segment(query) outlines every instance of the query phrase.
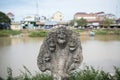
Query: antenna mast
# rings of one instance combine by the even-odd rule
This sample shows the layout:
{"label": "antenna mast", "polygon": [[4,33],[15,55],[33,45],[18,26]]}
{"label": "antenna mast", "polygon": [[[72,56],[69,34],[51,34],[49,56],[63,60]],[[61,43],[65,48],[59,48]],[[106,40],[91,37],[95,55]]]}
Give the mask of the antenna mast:
{"label": "antenna mast", "polygon": [[40,0],[36,0],[36,13],[35,17],[36,19],[34,20],[39,21],[39,8],[38,1]]}

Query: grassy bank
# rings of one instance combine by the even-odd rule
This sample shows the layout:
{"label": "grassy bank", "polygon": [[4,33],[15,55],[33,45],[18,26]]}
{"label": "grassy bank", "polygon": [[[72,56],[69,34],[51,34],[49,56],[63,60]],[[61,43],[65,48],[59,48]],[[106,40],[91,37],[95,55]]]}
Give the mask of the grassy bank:
{"label": "grassy bank", "polygon": [[90,33],[90,31],[92,31],[96,34],[94,35],[120,35],[120,29],[101,29],[89,30],[76,30],[78,29],[72,31],[76,32],[81,34],[79,35],[89,35]]}
{"label": "grassy bank", "polygon": [[120,30],[118,29],[114,30],[116,29],[101,29],[99,30],[94,30],[94,32],[98,35],[120,35]]}
{"label": "grassy bank", "polygon": [[[115,73],[111,75],[111,74],[106,72],[102,70],[97,70],[92,67],[86,66],[84,66],[86,67],[82,70],[74,72],[70,74],[69,80],[120,80],[120,68],[114,67],[114,69]],[[25,70],[24,73],[22,70],[20,76],[16,77],[12,77],[12,69],[10,68],[6,69],[8,70],[8,75],[7,80],[53,80],[51,76],[48,74],[44,74],[36,73],[36,75],[32,75],[32,73],[24,66],[23,66]],[[0,80],[4,80],[6,79],[3,79],[1,76]]]}
{"label": "grassy bank", "polygon": [[[48,34],[50,30],[34,30],[28,31],[30,30],[23,31],[25,30],[22,31],[18,30],[20,31],[14,30],[0,30],[0,37],[4,37],[12,35],[16,35],[21,33],[26,34],[27,33],[29,37],[44,37]],[[96,35],[120,35],[120,29],[101,29],[97,30],[92,30],[94,31]],[[82,35],[89,35],[89,30],[85,30],[75,29],[73,31],[81,34]]]}
{"label": "grassy bank", "polygon": [[21,31],[13,30],[0,30],[0,37],[7,37],[11,35],[17,35],[21,33]]}
{"label": "grassy bank", "polygon": [[29,37],[45,37],[48,33],[48,31],[42,30],[39,30],[35,31],[30,31],[29,33]]}
{"label": "grassy bank", "polygon": [[78,29],[74,29],[73,32],[75,32],[79,33],[84,32],[84,30]]}

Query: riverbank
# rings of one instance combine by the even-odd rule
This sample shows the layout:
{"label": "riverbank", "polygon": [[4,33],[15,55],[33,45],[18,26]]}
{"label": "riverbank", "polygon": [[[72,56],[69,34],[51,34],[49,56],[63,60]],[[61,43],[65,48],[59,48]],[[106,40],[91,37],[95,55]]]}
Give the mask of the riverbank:
{"label": "riverbank", "polygon": [[[51,31],[53,30],[18,30],[20,31],[14,30],[1,30],[0,33],[0,37],[6,37],[16,35],[20,35],[26,37],[44,37]],[[95,35],[120,35],[120,29],[105,29],[91,30],[87,30],[73,29],[73,31],[78,33],[82,36],[87,36],[85,35],[89,36],[91,31],[95,33]]]}
{"label": "riverbank", "polygon": [[[70,74],[69,80],[120,80],[120,68],[114,67],[114,71],[115,73],[114,74],[108,73],[102,70],[97,70],[92,67],[88,66],[85,66],[83,70],[76,71]],[[8,73],[7,80],[53,80],[51,76],[49,75],[51,74],[45,73],[47,74],[42,74],[41,72],[41,74],[37,72],[36,71],[36,75],[33,75],[30,71],[26,66],[23,66],[23,67],[25,71],[21,71],[21,74],[19,76],[15,77],[12,76],[13,71],[11,70],[13,69],[9,68],[7,70]],[[0,79],[1,80],[6,80],[1,77],[0,78]]]}
{"label": "riverbank", "polygon": [[95,35],[120,35],[120,29],[94,29],[92,30],[74,30],[72,31],[80,33],[81,36],[90,35],[90,33],[91,31],[95,33]]}
{"label": "riverbank", "polygon": [[19,30],[0,30],[0,37],[9,37],[11,35],[18,35],[22,33],[22,31],[21,30],[17,31]]}

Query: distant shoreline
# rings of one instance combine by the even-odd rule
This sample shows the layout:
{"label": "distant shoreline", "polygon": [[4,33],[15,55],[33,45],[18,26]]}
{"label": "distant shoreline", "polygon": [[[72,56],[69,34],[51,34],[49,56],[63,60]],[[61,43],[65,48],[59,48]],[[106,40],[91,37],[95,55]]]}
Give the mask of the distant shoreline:
{"label": "distant shoreline", "polygon": [[[15,35],[19,36],[18,35],[22,37],[44,37],[51,31],[53,30],[0,30],[0,37],[4,37],[17,36]],[[79,33],[81,37],[82,36],[89,36],[90,35],[90,31],[92,31],[96,34],[94,35],[120,35],[120,29],[97,29],[99,30],[95,29],[91,30],[90,29],[88,30],[74,29],[73,30],[73,31]]]}

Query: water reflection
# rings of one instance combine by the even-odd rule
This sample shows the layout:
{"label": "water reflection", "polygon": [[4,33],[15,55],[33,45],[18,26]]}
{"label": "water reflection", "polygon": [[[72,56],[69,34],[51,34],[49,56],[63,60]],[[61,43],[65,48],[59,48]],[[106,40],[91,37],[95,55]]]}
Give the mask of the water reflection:
{"label": "water reflection", "polygon": [[11,45],[11,40],[10,39],[6,37],[2,37],[1,39],[0,37],[0,49],[5,46],[7,46]]}
{"label": "water reflection", "polygon": [[89,40],[93,40],[106,41],[104,42],[109,41],[115,41],[113,40],[118,41],[120,41],[120,35],[99,35],[95,36],[80,36],[80,40],[83,42]]}
{"label": "water reflection", "polygon": [[[24,38],[0,38],[0,76],[4,77],[7,76],[7,70],[6,72],[7,67],[11,67],[13,70],[13,75],[16,76],[19,74],[20,74],[20,71],[18,70],[23,70],[23,65],[27,66],[29,70],[33,73],[36,71],[39,71],[36,62],[37,64],[36,60],[39,52],[39,49],[42,43],[43,39],[44,38],[31,38],[28,37]],[[82,36],[80,37],[83,49],[83,53],[84,57],[83,64],[91,65],[95,67],[100,67],[104,69],[106,71],[112,72],[113,70],[113,65],[120,67],[120,53],[120,36],[117,36],[114,35],[110,36],[97,36],[93,37],[87,36]]]}

